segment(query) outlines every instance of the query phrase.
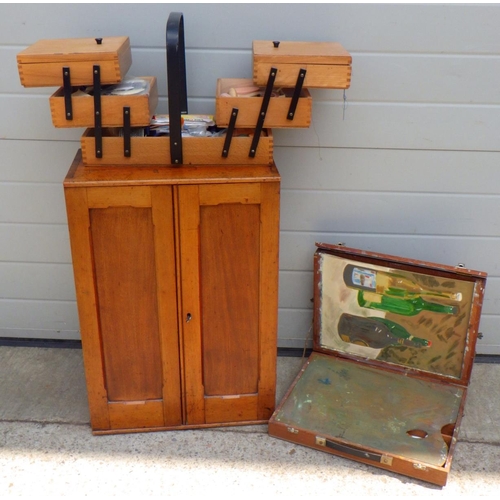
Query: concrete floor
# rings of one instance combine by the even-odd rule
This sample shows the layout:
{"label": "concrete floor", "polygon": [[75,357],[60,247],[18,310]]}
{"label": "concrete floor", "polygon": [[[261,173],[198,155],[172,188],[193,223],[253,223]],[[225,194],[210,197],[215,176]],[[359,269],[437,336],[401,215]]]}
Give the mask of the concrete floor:
{"label": "concrete floor", "polygon": [[[65,495],[133,496],[216,495],[224,497],[232,495],[345,496],[375,494],[380,495],[457,497],[465,495],[488,496],[500,492],[500,364],[475,363],[466,408],[448,484],[442,488],[270,437],[266,425],[214,429],[176,431],[93,437],[90,431],[81,351],[77,349],[59,349],[24,347],[0,347],[0,497],[8,495]],[[301,359],[279,357],[278,362],[278,401],[282,397],[301,367]]]}

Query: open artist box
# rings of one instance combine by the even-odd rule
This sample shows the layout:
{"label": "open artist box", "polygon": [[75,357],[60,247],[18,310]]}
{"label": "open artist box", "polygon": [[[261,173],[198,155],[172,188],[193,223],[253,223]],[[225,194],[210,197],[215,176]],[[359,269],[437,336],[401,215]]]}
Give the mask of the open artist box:
{"label": "open artist box", "polygon": [[446,484],[459,431],[474,357],[481,308],[487,274],[459,266],[455,268],[357,250],[336,245],[318,244],[314,262],[314,350],[269,422],[269,435],[443,486]]}

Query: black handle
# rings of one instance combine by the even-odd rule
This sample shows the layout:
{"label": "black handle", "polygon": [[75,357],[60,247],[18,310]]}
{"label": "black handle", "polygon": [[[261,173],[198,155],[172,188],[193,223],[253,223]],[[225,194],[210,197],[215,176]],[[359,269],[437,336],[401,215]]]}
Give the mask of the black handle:
{"label": "black handle", "polygon": [[188,113],[187,104],[187,94],[184,31],[183,13],[174,12],[169,15],[166,27],[166,47],[167,69],[168,100],[169,112],[170,146],[171,164],[183,164],[182,152],[181,119],[181,113]]}
{"label": "black handle", "polygon": [[368,459],[373,461],[380,462],[383,455],[376,453],[371,453],[364,450],[349,446],[343,445],[342,444],[327,440],[326,443],[326,447],[343,452],[350,455]]}

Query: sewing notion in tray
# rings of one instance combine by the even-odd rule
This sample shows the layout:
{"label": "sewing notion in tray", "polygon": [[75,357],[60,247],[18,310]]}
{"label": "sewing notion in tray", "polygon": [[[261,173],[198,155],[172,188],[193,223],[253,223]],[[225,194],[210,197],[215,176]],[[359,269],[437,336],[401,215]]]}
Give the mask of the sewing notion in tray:
{"label": "sewing notion in tray", "polygon": [[[122,127],[124,123],[124,113],[129,113],[130,127],[145,127],[150,125],[151,118],[154,114],[158,103],[158,93],[156,77],[147,76],[145,77],[126,77],[121,83],[102,87],[100,91],[100,111],[101,127]],[[64,87],[60,87],[49,99],[53,125],[58,128],[79,127],[93,127],[95,123],[95,93],[93,85],[73,88],[70,95],[72,103],[72,120],[67,119],[66,101]]]}

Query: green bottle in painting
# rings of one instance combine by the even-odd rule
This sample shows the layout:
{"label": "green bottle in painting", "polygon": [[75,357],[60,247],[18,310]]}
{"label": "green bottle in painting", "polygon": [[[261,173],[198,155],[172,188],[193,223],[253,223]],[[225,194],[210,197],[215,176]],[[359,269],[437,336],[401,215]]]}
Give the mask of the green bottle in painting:
{"label": "green bottle in painting", "polygon": [[347,264],[344,270],[343,275],[345,284],[349,287],[361,290],[370,291],[385,295],[401,297],[406,299],[421,296],[433,296],[453,300],[458,302],[462,300],[462,293],[458,292],[441,291],[426,288],[409,278],[401,274],[394,272],[386,272],[357,265]]}
{"label": "green bottle in painting", "polygon": [[444,305],[426,301],[420,297],[417,297],[405,299],[397,297],[383,295],[371,292],[362,291],[360,290],[357,297],[358,304],[363,307],[385,311],[407,316],[412,316],[424,311],[430,311],[443,314],[457,314],[458,308],[455,306]]}
{"label": "green bottle in painting", "polygon": [[398,324],[385,318],[373,317],[367,318],[344,313],[339,317],[338,328],[338,333],[341,339],[345,342],[368,347],[380,349],[391,346],[405,346],[419,348],[431,347],[431,341],[411,335],[405,328]]}

